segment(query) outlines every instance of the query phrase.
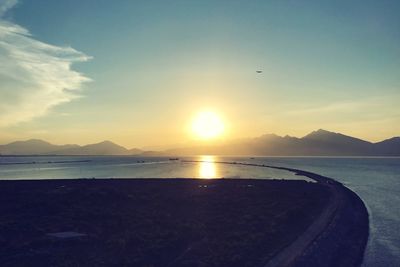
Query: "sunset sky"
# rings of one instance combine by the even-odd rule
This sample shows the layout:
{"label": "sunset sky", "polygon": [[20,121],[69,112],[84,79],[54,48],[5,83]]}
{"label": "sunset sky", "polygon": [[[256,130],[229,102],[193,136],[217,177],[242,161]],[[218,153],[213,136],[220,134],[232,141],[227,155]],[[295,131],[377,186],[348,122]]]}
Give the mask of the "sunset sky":
{"label": "sunset sky", "polygon": [[170,146],[194,139],[189,130],[193,118],[201,111],[212,110],[224,121],[224,139],[255,137],[266,133],[287,134],[299,137],[319,128],[351,135],[371,141],[377,141],[400,134],[400,1],[219,1],[215,0],[189,1],[131,1],[75,0],[65,1],[43,0],[0,0],[0,143],[33,138],[40,138],[57,144],[72,143],[82,144],[99,142],[107,139],[128,147]]}

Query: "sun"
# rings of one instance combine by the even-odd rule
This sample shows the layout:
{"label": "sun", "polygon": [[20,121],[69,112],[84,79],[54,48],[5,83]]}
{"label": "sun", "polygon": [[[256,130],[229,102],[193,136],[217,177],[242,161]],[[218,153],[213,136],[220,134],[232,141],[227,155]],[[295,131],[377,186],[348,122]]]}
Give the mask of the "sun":
{"label": "sun", "polygon": [[210,111],[202,111],[196,115],[192,122],[192,131],[194,135],[198,138],[203,139],[212,139],[218,137],[222,135],[224,130],[224,124],[220,117],[214,112]]}

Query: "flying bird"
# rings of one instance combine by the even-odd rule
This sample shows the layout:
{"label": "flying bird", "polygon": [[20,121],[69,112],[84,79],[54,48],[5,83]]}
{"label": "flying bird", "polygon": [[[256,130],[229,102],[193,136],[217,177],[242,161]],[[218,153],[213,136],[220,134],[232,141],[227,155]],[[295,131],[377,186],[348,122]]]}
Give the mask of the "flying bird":
{"label": "flying bird", "polygon": [[262,70],[257,70],[256,73],[258,73],[258,74],[262,73]]}

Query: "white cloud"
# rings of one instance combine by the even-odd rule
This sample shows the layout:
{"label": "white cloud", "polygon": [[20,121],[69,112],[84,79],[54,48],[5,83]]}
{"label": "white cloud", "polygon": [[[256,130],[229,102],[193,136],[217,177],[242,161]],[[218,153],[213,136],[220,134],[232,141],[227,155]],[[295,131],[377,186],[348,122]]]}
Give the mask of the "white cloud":
{"label": "white cloud", "polygon": [[0,113],[0,127],[4,127],[31,120],[34,118],[45,115],[51,108],[62,103],[68,102],[78,97],[78,92],[83,83],[91,80],[82,74],[71,69],[72,63],[86,61],[91,58],[70,47],[61,47],[48,44],[35,39],[33,37],[28,30],[16,24],[7,21],[2,17],[6,11],[14,6],[18,2],[15,0],[0,0]]}

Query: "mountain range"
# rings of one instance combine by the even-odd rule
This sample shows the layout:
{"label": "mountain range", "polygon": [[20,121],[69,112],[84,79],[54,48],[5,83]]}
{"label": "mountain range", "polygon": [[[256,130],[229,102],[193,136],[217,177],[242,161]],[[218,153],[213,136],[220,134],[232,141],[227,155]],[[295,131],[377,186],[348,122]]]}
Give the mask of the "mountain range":
{"label": "mountain range", "polygon": [[321,129],[309,134],[301,138],[286,136],[282,137],[274,134],[267,134],[256,138],[244,139],[215,146],[208,146],[206,145],[167,150],[167,154],[184,155],[199,155],[203,154],[230,155],[245,155],[268,156],[400,156],[400,137],[394,137],[380,142],[374,143],[338,133],[328,131]]}
{"label": "mountain range", "polygon": [[143,151],[139,149],[127,149],[110,141],[105,141],[98,143],[94,144],[90,144],[82,146],[74,144],[60,145],[55,145],[45,141],[37,139],[29,139],[31,140],[13,142],[5,145],[0,145],[0,154],[5,155],[136,155],[142,153]]}
{"label": "mountain range", "polygon": [[394,137],[380,142],[374,143],[363,140],[342,134],[328,131],[320,129],[300,138],[288,136],[283,137],[273,134],[268,134],[255,138],[250,138],[232,141],[226,143],[209,145],[206,144],[196,145],[162,151],[145,151],[138,149],[128,149],[109,141],[81,146],[73,144],[65,145],[55,145],[42,140],[34,139],[23,141],[17,141],[4,145],[0,145],[0,154],[3,155],[130,155],[153,156],[163,156],[172,155],[177,156],[210,154],[215,155],[247,155],[270,156],[400,156],[400,137]]}

